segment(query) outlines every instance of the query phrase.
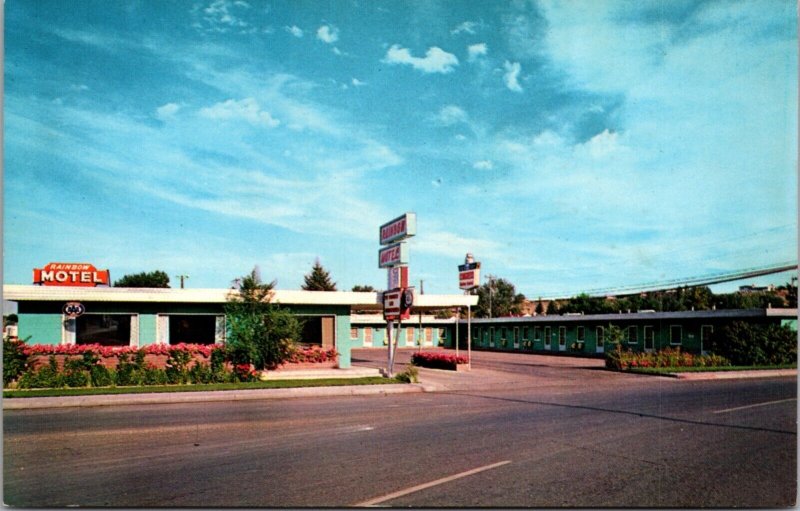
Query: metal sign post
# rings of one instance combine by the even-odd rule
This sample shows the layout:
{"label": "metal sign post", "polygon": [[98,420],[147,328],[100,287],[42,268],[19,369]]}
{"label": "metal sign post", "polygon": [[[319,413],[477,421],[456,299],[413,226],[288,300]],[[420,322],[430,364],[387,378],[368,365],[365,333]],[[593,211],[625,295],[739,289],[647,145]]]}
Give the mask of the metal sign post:
{"label": "metal sign post", "polygon": [[471,369],[471,312],[471,305],[468,305],[468,325],[467,336],[468,358],[468,369]]}

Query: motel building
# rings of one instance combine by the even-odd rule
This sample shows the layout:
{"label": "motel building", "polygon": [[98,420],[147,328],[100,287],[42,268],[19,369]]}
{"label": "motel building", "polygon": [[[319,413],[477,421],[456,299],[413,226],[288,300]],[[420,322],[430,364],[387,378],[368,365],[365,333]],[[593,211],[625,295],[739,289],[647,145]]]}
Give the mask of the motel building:
{"label": "motel building", "polygon": [[[44,268],[34,270],[34,285],[3,285],[3,299],[18,303],[18,337],[32,344],[93,344],[140,347],[156,343],[169,345],[183,343],[207,344],[224,343],[227,335],[224,307],[235,291],[230,289],[119,288],[108,287],[108,272],[87,264],[52,263]],[[381,294],[376,292],[334,292],[291,290],[275,290],[271,301],[286,307],[303,321],[302,343],[336,349],[339,354],[339,367],[350,368],[351,348],[386,345],[386,323],[383,319]],[[455,319],[437,320],[430,315],[435,311],[477,305],[478,296],[425,294],[415,296],[411,319],[402,323],[398,346],[442,346],[452,343]],[[77,308],[81,309],[81,315],[68,314]]]}

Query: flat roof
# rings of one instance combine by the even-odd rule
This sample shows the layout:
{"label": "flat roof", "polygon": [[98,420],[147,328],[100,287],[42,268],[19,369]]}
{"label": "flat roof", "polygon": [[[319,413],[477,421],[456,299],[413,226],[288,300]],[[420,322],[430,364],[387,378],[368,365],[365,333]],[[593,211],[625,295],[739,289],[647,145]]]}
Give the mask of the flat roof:
{"label": "flat roof", "polygon": [[[496,318],[472,318],[473,324],[490,323],[527,323],[580,322],[606,322],[618,320],[635,321],[682,319],[747,318],[760,317],[797,318],[798,308],[769,308],[767,309],[728,309],[661,312],[640,312],[624,313],[547,315],[504,317]],[[463,324],[467,320],[461,320]]]}
{"label": "flat roof", "polygon": [[[19,285],[8,284],[3,286],[3,299],[13,301],[58,301],[176,303],[224,303],[237,292],[231,289],[128,288],[116,287],[86,287]],[[379,292],[275,290],[272,302],[290,305],[340,305],[366,310],[383,310]],[[415,296],[414,310],[433,310],[445,308],[476,306],[479,297],[459,294],[447,295],[424,294]]]}

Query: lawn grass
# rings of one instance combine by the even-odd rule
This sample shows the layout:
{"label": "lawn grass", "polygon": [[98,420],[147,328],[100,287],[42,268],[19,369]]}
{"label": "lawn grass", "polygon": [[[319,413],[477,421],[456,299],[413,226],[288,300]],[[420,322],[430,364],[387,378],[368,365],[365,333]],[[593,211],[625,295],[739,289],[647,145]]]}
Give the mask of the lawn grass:
{"label": "lawn grass", "polygon": [[797,364],[791,364],[787,365],[759,366],[729,366],[707,367],[640,367],[627,369],[623,372],[630,372],[644,374],[655,374],[660,375],[683,372],[711,372],[734,371],[768,370],[783,369],[797,369]]}
{"label": "lawn grass", "polygon": [[120,394],[161,393],[180,392],[219,391],[290,388],[356,385],[373,385],[403,383],[395,378],[386,378],[379,376],[373,377],[313,379],[295,380],[275,380],[240,383],[194,384],[176,385],[165,385],[117,387],[31,389],[3,390],[3,398],[51,397]]}

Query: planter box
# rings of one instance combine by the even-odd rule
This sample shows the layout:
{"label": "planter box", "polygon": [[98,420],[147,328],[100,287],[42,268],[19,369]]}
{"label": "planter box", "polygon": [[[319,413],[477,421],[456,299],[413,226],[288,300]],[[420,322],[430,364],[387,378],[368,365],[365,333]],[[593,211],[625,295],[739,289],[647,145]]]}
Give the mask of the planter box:
{"label": "planter box", "polygon": [[338,360],[329,360],[324,362],[308,362],[286,363],[279,366],[276,370],[286,371],[297,370],[320,369],[338,368]]}

